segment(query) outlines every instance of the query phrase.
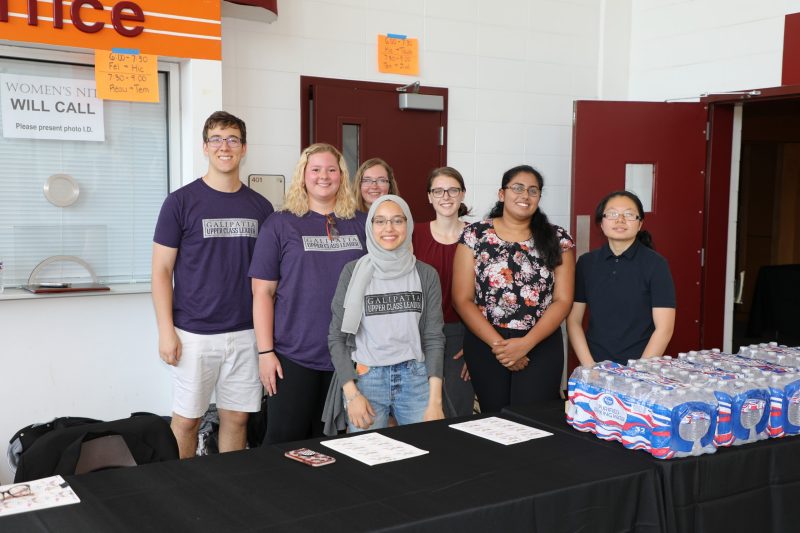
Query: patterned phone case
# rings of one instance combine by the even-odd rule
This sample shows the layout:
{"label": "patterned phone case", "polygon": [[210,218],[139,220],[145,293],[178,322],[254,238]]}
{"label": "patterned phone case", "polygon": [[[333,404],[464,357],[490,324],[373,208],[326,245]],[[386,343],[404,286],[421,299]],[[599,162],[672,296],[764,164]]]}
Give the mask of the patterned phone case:
{"label": "patterned phone case", "polygon": [[289,458],[306,464],[315,467],[327,465],[335,462],[335,458],[306,448],[302,448],[300,449],[293,450],[285,452],[285,456]]}

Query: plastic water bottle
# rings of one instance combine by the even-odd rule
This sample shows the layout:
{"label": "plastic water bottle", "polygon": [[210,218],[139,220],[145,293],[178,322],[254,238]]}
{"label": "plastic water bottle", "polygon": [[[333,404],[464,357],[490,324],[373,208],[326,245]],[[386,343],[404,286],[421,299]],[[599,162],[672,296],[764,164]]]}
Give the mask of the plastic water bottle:
{"label": "plastic water bottle", "polygon": [[[708,391],[695,387],[680,386],[671,389],[663,388],[654,394],[653,403],[667,409],[671,412],[672,424],[672,435],[670,447],[674,452],[675,457],[713,453],[716,449],[713,440],[713,435],[709,435],[712,424],[716,419],[716,401],[713,395]],[[688,449],[680,440],[690,443]]]}
{"label": "plastic water bottle", "polygon": [[[759,407],[757,404],[752,403],[751,400],[746,400],[742,408],[740,415],[740,423],[742,427],[748,430],[753,430],[764,414],[764,406]],[[738,394],[747,394],[747,384],[743,382],[737,382],[735,385],[738,390]]]}
{"label": "plastic water bottle", "polygon": [[0,293],[1,295],[4,291],[4,275],[5,267],[2,258],[0,258]]}
{"label": "plastic water bottle", "polygon": [[698,410],[692,410],[682,418],[679,427],[679,434],[682,439],[692,443],[691,455],[696,456],[707,452],[701,442],[701,441],[710,430],[711,418],[709,414],[704,411]]}
{"label": "plastic water bottle", "polygon": [[766,383],[762,381],[751,381],[743,379],[738,379],[733,384],[731,395],[733,399],[734,410],[732,412],[734,424],[734,431],[736,438],[733,444],[738,445],[767,438],[767,428],[765,423],[759,432],[758,425],[762,422],[769,406],[770,396]]}

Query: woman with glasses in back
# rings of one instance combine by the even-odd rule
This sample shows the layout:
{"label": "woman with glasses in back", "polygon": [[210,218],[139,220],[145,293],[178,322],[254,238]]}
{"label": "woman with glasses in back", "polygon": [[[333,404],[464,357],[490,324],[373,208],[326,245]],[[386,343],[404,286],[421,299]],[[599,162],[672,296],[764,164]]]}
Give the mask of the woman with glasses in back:
{"label": "woman with glasses in back", "polygon": [[326,433],[333,434],[347,426],[350,432],[387,427],[390,414],[401,425],[443,418],[442,401],[442,363],[444,344],[440,282],[434,268],[416,259],[412,252],[411,240],[414,227],[410,211],[404,199],[394,195],[385,195],[376,200],[370,208],[366,225],[368,255],[346,265],[341,275],[331,307],[332,315],[328,340],[336,373],[325,408]]}
{"label": "woman with glasses in back", "polygon": [[472,415],[475,395],[466,365],[463,361],[463,349],[464,327],[452,304],[451,292],[453,273],[453,262],[458,241],[466,223],[459,218],[470,213],[467,206],[463,203],[466,189],[463,177],[456,169],[449,167],[442,167],[433,170],[429,175],[427,183],[428,199],[437,215],[434,221],[422,223],[417,223],[413,235],[413,250],[417,259],[433,266],[438,272],[442,288],[442,306],[445,324],[444,329],[445,338],[444,365],[443,373],[444,383],[443,396],[445,417]]}
{"label": "woman with glasses in back", "polygon": [[322,435],[321,414],[333,371],[327,340],[328,326],[331,320],[330,306],[343,265],[365,254],[365,215],[357,211],[343,156],[335,147],[320,142],[303,150],[286,195],[284,207],[267,220],[258,237],[249,273],[252,278],[254,323],[258,349],[260,377],[268,395],[265,444],[297,440]]}
{"label": "woman with glasses in back", "polygon": [[539,206],[543,184],[541,173],[527,165],[521,165],[504,172],[497,202],[486,220],[468,225],[463,231],[455,257],[453,279],[453,304],[467,327],[464,342],[464,356],[482,412],[497,412],[505,406],[558,398],[563,365],[563,344],[560,326],[572,306],[574,283],[574,242],[562,227],[551,225]]}
{"label": "woman with glasses in back", "polygon": [[362,163],[358,169],[354,178],[354,196],[358,210],[366,213],[374,201],[381,196],[388,194],[398,195],[399,194],[397,185],[392,168],[382,159],[378,158],[371,158]]}
{"label": "woman with glasses in back", "polygon": [[[631,358],[663,356],[673,332],[675,317],[675,290],[667,262],[663,257],[654,251],[650,234],[643,230],[644,211],[641,201],[635,194],[625,191],[615,191],[601,200],[595,212],[595,220],[607,238],[607,243],[598,249],[581,256],[576,268],[575,302],[567,321],[569,341],[583,366],[591,366],[596,361],[610,360],[625,364]],[[590,312],[588,332],[583,330],[583,319],[587,307]]]}

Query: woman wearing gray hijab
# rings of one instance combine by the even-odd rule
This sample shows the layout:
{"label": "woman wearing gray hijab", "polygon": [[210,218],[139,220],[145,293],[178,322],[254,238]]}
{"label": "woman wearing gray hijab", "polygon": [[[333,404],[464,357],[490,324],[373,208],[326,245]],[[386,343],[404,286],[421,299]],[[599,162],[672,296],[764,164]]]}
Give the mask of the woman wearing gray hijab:
{"label": "woman wearing gray hijab", "polygon": [[407,203],[397,195],[384,195],[371,204],[366,223],[367,255],[344,266],[332,304],[332,320],[329,331],[328,341],[335,372],[322,418],[326,423],[326,434],[333,434],[347,426],[350,432],[386,427],[391,414],[400,425],[443,418],[442,403],[442,375],[444,340],[440,282],[435,268],[416,260],[411,250],[413,220]]}

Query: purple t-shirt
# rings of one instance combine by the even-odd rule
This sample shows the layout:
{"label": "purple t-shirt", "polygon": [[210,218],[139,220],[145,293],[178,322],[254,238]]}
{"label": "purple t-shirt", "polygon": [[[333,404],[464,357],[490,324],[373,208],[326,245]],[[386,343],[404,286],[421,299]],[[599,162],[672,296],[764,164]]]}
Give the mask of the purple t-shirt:
{"label": "purple t-shirt", "polygon": [[364,255],[366,251],[366,237],[365,232],[366,214],[358,211],[352,220],[335,217],[339,238],[331,241],[326,234],[326,217],[310,210],[306,215],[299,217],[288,212],[277,212],[268,219],[258,237],[249,273],[250,277],[278,282],[275,300],[274,323],[274,348],[277,353],[302,366],[316,370],[333,371],[327,340],[331,319],[331,304],[341,272],[345,264]]}
{"label": "purple t-shirt", "polygon": [[273,211],[271,203],[261,195],[244,186],[234,193],[221,192],[211,188],[200,178],[170,194],[162,206],[155,229],[154,243],[178,249],[174,270],[173,320],[176,327],[196,334],[212,334],[252,329],[252,290],[247,273],[258,233],[264,221]]}

